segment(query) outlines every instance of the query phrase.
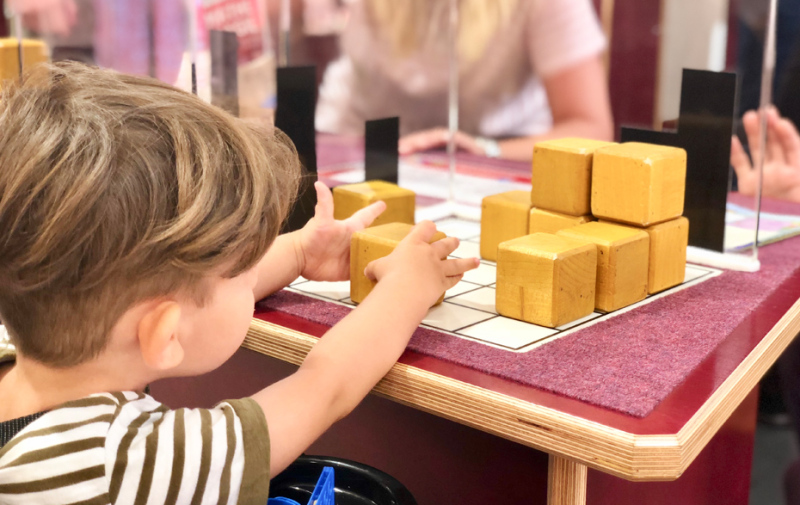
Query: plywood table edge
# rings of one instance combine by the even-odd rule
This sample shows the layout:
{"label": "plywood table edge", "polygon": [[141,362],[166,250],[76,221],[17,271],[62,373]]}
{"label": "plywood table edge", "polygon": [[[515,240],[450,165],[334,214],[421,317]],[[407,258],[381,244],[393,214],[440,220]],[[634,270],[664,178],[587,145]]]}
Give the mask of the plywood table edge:
{"label": "plywood table edge", "polygon": [[[372,391],[377,394],[395,401],[563,458],[581,463],[598,470],[632,481],[675,480],[681,475],[752,389],[800,330],[800,301],[799,299],[676,434],[650,435],[633,434],[601,424],[466,383],[398,362]],[[299,366],[318,338],[254,318],[243,347]]]}

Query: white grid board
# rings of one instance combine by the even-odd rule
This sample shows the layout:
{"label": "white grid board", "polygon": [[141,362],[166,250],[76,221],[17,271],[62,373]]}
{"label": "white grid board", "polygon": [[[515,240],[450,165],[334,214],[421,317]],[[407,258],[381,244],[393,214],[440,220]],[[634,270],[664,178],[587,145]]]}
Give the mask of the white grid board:
{"label": "white grid board", "polygon": [[[556,328],[549,328],[500,316],[495,309],[496,264],[482,259],[478,268],[466,273],[463,279],[446,293],[444,303],[430,309],[421,326],[444,332],[487,345],[515,352],[526,352],[546,343],[646,304],[721,274],[720,270],[708,267],[687,264],[685,283],[651,296],[640,302],[610,313],[595,312],[586,317]],[[438,230],[460,239],[461,243],[450,257],[479,257],[480,224],[476,222],[452,217],[436,221]],[[317,282],[299,278],[288,289],[302,294],[355,308],[350,298],[350,281],[334,282]]]}

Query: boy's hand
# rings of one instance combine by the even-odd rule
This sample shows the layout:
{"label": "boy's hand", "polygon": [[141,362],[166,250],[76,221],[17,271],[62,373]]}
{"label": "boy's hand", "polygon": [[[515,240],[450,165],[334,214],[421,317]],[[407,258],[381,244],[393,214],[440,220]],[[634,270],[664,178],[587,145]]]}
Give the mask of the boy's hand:
{"label": "boy's hand", "polygon": [[350,267],[350,240],[352,234],[370,225],[386,208],[385,202],[380,201],[360,210],[347,219],[338,221],[333,218],[333,198],[330,190],[323,182],[316,182],[317,203],[314,216],[300,231],[298,241],[301,268],[300,273],[305,279],[320,281],[340,281],[349,279]]}
{"label": "boy's hand", "polygon": [[407,290],[409,299],[413,298],[425,301],[427,309],[447,290],[459,282],[466,271],[476,268],[479,264],[479,258],[445,259],[459,246],[459,240],[454,237],[448,237],[429,244],[437,230],[433,222],[423,221],[416,225],[406,238],[402,240],[391,254],[368,264],[364,272],[368,278],[378,281],[391,278],[398,282],[401,289]]}

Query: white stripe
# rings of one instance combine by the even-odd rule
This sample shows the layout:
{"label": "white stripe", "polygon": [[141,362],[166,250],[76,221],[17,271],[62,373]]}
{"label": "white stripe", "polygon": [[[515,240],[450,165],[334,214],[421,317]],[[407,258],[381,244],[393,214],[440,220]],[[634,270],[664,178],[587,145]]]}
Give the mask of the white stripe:
{"label": "white stripe", "polygon": [[137,402],[131,402],[123,405],[109,429],[106,441],[106,474],[111,477],[119,446],[122,439],[126,434],[129,426],[142,412],[138,408]]}
{"label": "white stripe", "polygon": [[237,505],[243,476],[244,466],[244,447],[241,421],[235,410],[228,404],[224,404],[234,412],[234,425],[236,441],[236,449],[234,453],[234,457],[231,463],[231,474],[230,493],[228,501],[228,505]]}
{"label": "white stripe", "polygon": [[166,500],[172,473],[174,437],[175,411],[170,411],[165,414],[162,422],[159,427],[158,442],[154,467],[154,476],[148,500],[146,505],[162,505]]}
{"label": "white stripe", "polygon": [[185,457],[183,475],[177,503],[190,503],[198,482],[203,443],[201,432],[201,420],[199,410],[195,409],[185,409]]}
{"label": "white stripe", "polygon": [[220,482],[225,465],[225,461],[227,454],[227,421],[223,411],[218,408],[208,410],[211,414],[211,432],[212,436],[211,445],[211,465],[202,503],[217,504],[219,500]]}
{"label": "white stripe", "polygon": [[[146,395],[140,399],[136,399],[137,397],[135,393],[130,393],[133,397],[130,402],[125,406],[130,405],[141,411],[146,411],[150,412],[160,408],[163,404],[159,402],[150,396]],[[125,393],[127,398],[129,396]]]}
{"label": "white stripe", "polygon": [[46,491],[21,494],[0,494],[0,502],[4,505],[28,505],[32,504],[43,505],[61,505],[90,499],[107,492],[108,488],[108,482],[105,476],[92,480],[64,487]]}
{"label": "white stripe", "polygon": [[0,485],[45,479],[104,464],[105,448],[98,448],[60,456],[42,461],[8,468],[0,468]]}
{"label": "white stripe", "polygon": [[104,422],[93,423],[70,430],[66,432],[32,437],[23,440],[15,446],[10,449],[0,460],[0,469],[11,463],[22,455],[37,450],[46,448],[65,443],[72,442],[94,437],[103,437],[108,431],[110,423]]}
{"label": "white stripe", "polygon": [[[123,391],[122,394],[128,401],[134,401],[138,399],[140,394],[132,391]],[[145,395],[146,399],[147,395]]]}
{"label": "white stripe", "polygon": [[149,417],[141,427],[137,431],[127,452],[127,464],[122,478],[122,482],[118,496],[115,505],[122,505],[134,503],[141,479],[144,467],[144,462],[146,451],[146,437],[153,432],[153,422],[161,417],[162,413],[150,413]]}

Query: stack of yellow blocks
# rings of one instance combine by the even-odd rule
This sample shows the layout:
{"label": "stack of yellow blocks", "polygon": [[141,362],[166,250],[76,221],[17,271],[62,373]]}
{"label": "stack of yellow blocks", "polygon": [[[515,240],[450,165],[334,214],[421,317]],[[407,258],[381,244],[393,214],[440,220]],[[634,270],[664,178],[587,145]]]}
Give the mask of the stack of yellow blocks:
{"label": "stack of yellow blocks", "polygon": [[[562,139],[537,143],[534,150],[531,193],[519,191],[489,196],[483,200],[481,226],[481,257],[497,262],[496,306],[499,314],[545,326],[556,327],[589,315],[595,310],[610,312],[640,301],[647,296],[683,282],[689,221],[682,217],[685,188],[686,154],[682,149],[639,143],[615,143],[581,139]],[[595,252],[594,256],[586,252],[587,246]]]}
{"label": "stack of yellow blocks", "polygon": [[[388,207],[368,228],[354,233],[351,238],[350,261],[350,298],[355,303],[361,303],[373,289],[377,282],[366,277],[364,270],[370,262],[389,255],[410,232],[415,222],[415,193],[391,183],[377,180],[362,183],[342,185],[333,188],[334,208],[334,218],[338,220],[346,219],[358,211],[378,201],[384,201]],[[438,231],[430,241],[434,242],[447,237],[444,233]],[[443,303],[444,292],[435,304]]]}

